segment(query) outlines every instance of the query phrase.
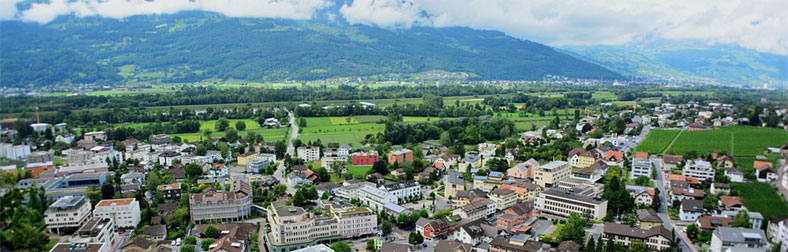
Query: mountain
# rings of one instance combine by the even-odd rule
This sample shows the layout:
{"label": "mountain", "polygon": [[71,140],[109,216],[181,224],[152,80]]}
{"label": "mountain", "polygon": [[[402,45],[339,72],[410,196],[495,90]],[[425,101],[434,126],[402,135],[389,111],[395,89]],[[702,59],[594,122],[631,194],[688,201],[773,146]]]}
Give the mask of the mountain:
{"label": "mountain", "polygon": [[72,83],[191,82],[211,79],[258,81],[308,80],[338,77],[417,73],[434,70],[465,72],[475,79],[514,79],[537,80],[550,74],[578,78],[613,79],[622,77],[615,72],[544,45],[507,36],[501,32],[477,30],[466,28],[441,28],[417,27],[401,30],[394,30],[315,19],[307,21],[253,18],[231,18],[209,12],[183,12],[178,14],[134,16],[120,20],[96,17],[62,16],[47,25],[14,21],[0,21],[0,86],[22,87]]}
{"label": "mountain", "polygon": [[683,40],[643,39],[633,41],[622,45],[602,46],[573,46],[561,48],[574,55],[602,65],[614,71],[631,76],[669,78],[751,85],[757,85],[768,83],[784,85],[788,80],[788,56],[769,53],[759,52],[734,45],[718,44],[709,44],[698,41]]}

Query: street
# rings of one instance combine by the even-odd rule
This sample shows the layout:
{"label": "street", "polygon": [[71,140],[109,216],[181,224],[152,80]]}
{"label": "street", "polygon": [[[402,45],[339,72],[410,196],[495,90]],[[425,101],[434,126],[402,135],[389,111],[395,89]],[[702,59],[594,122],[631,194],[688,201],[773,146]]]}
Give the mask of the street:
{"label": "street", "polygon": [[697,248],[693,245],[691,241],[684,233],[681,228],[678,228],[669,217],[667,211],[667,207],[669,200],[667,190],[668,187],[664,177],[665,172],[663,169],[663,163],[662,159],[656,158],[651,158],[652,163],[657,171],[656,182],[658,188],[660,192],[660,196],[663,202],[662,203],[657,211],[660,218],[663,222],[664,227],[669,230],[675,230],[675,234],[681,238],[679,245],[682,251],[689,251],[698,252]]}
{"label": "street", "polygon": [[[289,117],[289,121],[291,129],[291,133],[287,145],[287,149],[286,154],[290,155],[293,159],[295,156],[295,149],[293,145],[293,140],[297,138],[298,134],[298,126],[295,122],[294,116],[292,112],[288,112]],[[280,161],[279,165],[273,175],[279,182],[287,186],[287,193],[291,194],[295,194],[295,188],[290,185],[286,179],[286,175],[282,173],[284,173],[285,168],[284,159]]]}

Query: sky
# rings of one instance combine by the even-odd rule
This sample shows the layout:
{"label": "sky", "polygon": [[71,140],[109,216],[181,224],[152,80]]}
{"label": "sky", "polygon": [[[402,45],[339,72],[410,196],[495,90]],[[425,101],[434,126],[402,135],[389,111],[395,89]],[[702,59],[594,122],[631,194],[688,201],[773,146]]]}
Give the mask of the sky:
{"label": "sky", "polygon": [[334,7],[339,10],[334,18],[342,18],[349,23],[376,26],[391,29],[406,29],[414,26],[459,27],[501,31],[511,36],[556,46],[591,45],[612,45],[623,44],[645,38],[654,38],[684,40],[691,39],[714,43],[733,44],[758,51],[788,55],[788,0],[538,0],[347,0],[340,2],[328,0],[52,0],[35,4],[23,10],[17,9],[17,3],[24,0],[0,0],[0,20],[19,20],[44,24],[50,22],[60,15],[97,16],[112,18],[123,18],[135,15],[158,14],[172,14],[181,11],[201,10],[216,12],[232,17],[250,17],[296,19],[312,19],[323,9]]}

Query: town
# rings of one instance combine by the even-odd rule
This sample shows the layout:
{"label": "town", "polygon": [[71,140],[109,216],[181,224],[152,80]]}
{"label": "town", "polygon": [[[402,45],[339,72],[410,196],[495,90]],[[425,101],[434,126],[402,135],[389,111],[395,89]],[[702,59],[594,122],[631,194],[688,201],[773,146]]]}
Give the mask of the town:
{"label": "town", "polygon": [[[445,103],[442,96],[424,96],[422,106],[430,105],[442,115],[454,110],[481,111],[480,118],[406,117],[396,114],[397,104],[382,109],[372,102],[316,106],[310,103],[247,109],[257,120],[213,120],[205,130],[205,122],[188,120],[157,127],[193,128],[201,133],[168,133],[149,129],[156,124],[77,128],[62,121],[50,123],[11,118],[0,121],[3,139],[0,150],[3,160],[2,225],[11,250],[83,251],[88,252],[129,251],[237,252],[418,251],[508,252],[539,251],[785,251],[788,244],[788,142],[787,107],[760,100],[763,105],[745,107],[722,103],[613,103],[603,101],[584,108],[532,112],[550,121],[519,127],[505,118],[530,114],[528,101],[520,105],[496,96]],[[380,123],[362,124],[367,118],[330,112],[360,110],[387,114],[376,118]],[[190,111],[197,116],[243,114],[240,108]],[[329,125],[370,127],[378,134],[331,129]]]}

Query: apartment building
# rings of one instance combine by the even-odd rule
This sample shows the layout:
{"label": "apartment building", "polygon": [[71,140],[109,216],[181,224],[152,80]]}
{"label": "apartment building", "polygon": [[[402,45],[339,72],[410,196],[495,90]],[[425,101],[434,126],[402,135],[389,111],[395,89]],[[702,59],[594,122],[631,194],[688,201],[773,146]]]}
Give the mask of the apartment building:
{"label": "apartment building", "polygon": [[359,237],[369,235],[377,232],[377,215],[368,208],[362,207],[364,208],[353,208],[345,210],[341,210],[336,212],[339,219],[338,222],[339,234],[341,234],[343,238]]}
{"label": "apartment building", "polygon": [[597,160],[593,152],[578,147],[571,150],[568,155],[568,159],[570,164],[574,167],[585,168],[590,166]]}
{"label": "apartment building", "polygon": [[402,183],[397,183],[393,182],[391,183],[387,183],[379,188],[388,192],[396,197],[400,203],[405,202],[409,202],[415,199],[421,198],[422,194],[420,185],[417,181],[413,180],[409,180]]}
{"label": "apartment building", "polygon": [[361,203],[370,207],[374,210],[379,212],[383,210],[386,203],[390,203],[397,204],[399,199],[394,195],[385,190],[381,189],[368,185],[364,185],[359,188],[358,194],[358,198]]}
{"label": "apartment building", "polygon": [[597,197],[590,197],[590,195],[584,194],[577,192],[572,189],[567,190],[551,188],[540,192],[535,201],[535,205],[537,210],[544,214],[567,218],[573,213],[582,215],[588,213],[594,219],[600,219],[606,217],[607,201]]}
{"label": "apartment building", "polygon": [[235,181],[229,191],[191,194],[189,199],[191,216],[192,220],[198,223],[207,220],[237,221],[251,215],[252,193],[252,188],[248,183],[241,181]]}
{"label": "apartment building", "polygon": [[378,161],[379,159],[377,151],[371,150],[373,151],[365,152],[356,152],[351,155],[352,160],[352,164],[358,166],[370,166],[374,164],[374,162]]}
{"label": "apartment building", "polygon": [[388,153],[388,162],[389,164],[400,163],[400,164],[406,162],[413,162],[413,151],[406,149],[402,148],[404,149],[395,150]]}
{"label": "apartment building", "polygon": [[637,158],[633,158],[632,168],[630,173],[629,174],[630,179],[634,179],[640,176],[645,176],[650,178],[652,173],[652,164],[650,160],[646,158],[639,158],[635,157]]}
{"label": "apartment building", "polygon": [[603,239],[607,240],[611,239],[618,244],[628,247],[635,241],[640,242],[652,250],[661,251],[670,248],[670,244],[673,239],[672,233],[663,227],[661,226],[655,226],[648,229],[643,229],[622,224],[608,222],[604,224],[604,228]]}
{"label": "apartment building", "polygon": [[127,198],[123,199],[101,200],[95,207],[93,211],[93,218],[111,218],[113,222],[119,228],[136,228],[140,221],[140,203],[133,198]]}
{"label": "apartment building", "polygon": [[448,171],[450,172],[445,176],[445,182],[444,180],[445,188],[445,196],[451,200],[452,199],[457,197],[457,191],[461,191],[466,189],[465,186],[465,182],[463,179],[463,175],[464,174],[452,171]]}
{"label": "apartment building", "polygon": [[451,213],[458,215],[463,219],[468,219],[466,220],[473,221],[478,220],[494,214],[496,210],[495,204],[492,200],[484,198],[476,198],[469,203],[455,210]]}
{"label": "apartment building", "polygon": [[270,226],[271,230],[266,236],[268,251],[273,252],[286,252],[311,246],[317,244],[341,239],[342,236],[339,231],[339,218],[330,214],[320,216],[307,212],[302,207],[288,206],[277,209],[273,206],[269,206],[267,220]]}
{"label": "apartment building", "polygon": [[718,227],[712,234],[711,244],[709,250],[711,252],[734,251],[767,251],[770,247],[763,230],[757,229],[738,228],[728,227]]}
{"label": "apartment building", "polygon": [[165,185],[160,185],[156,188],[163,193],[163,197],[166,199],[180,199],[181,195],[181,183],[178,182]]}
{"label": "apartment building", "polygon": [[495,204],[497,210],[503,210],[508,208],[516,204],[518,198],[514,191],[508,189],[502,188],[498,188],[492,191],[489,196],[490,198]]}
{"label": "apartment building", "polygon": [[102,218],[94,217],[88,221],[75,232],[76,233],[62,242],[57,243],[49,252],[66,252],[70,251],[89,252],[111,252],[112,243],[118,238],[116,232],[116,227],[112,218]]}
{"label": "apartment building", "polygon": [[550,187],[558,183],[558,181],[563,179],[569,177],[571,171],[571,167],[568,162],[562,161],[553,161],[549,163],[544,165],[537,168],[534,178],[534,182],[541,187]]}
{"label": "apartment building", "polygon": [[3,158],[18,160],[22,160],[26,159],[31,152],[30,145],[14,145],[6,143],[0,143],[0,157],[5,157]]}
{"label": "apartment building", "polygon": [[306,162],[318,160],[320,159],[320,147],[318,146],[301,146],[297,148],[297,156],[302,159]]}
{"label": "apartment building", "polygon": [[715,171],[710,163],[706,161],[700,160],[693,160],[688,162],[687,162],[682,172],[685,177],[697,178],[698,180],[714,182]]}
{"label": "apartment building", "polygon": [[61,228],[75,228],[79,227],[88,220],[92,209],[92,207],[89,200],[82,196],[66,196],[59,199],[49,206],[49,207],[44,214],[45,223],[52,233],[59,233]]}

